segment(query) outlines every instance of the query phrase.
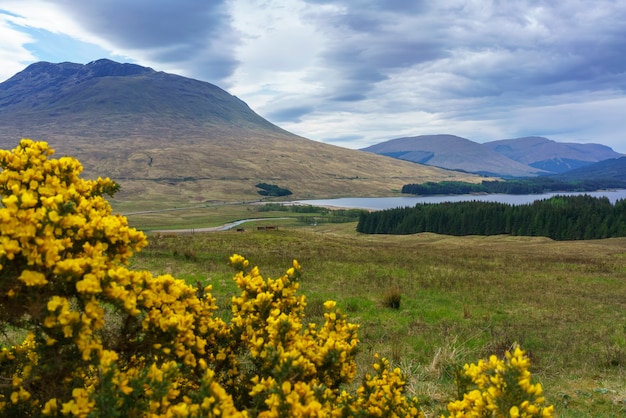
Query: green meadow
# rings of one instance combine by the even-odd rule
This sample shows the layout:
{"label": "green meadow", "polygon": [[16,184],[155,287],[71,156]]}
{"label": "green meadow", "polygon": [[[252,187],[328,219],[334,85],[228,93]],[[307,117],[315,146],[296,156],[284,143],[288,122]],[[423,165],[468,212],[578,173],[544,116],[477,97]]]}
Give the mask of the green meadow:
{"label": "green meadow", "polygon": [[[194,284],[211,284],[220,306],[217,315],[228,317],[230,299],[236,292],[227,258],[234,253],[241,254],[259,267],[264,277],[280,277],[296,258],[304,269],[299,290],[307,297],[307,314],[310,321],[323,322],[323,301],[335,300],[352,322],[360,324],[359,369],[365,370],[375,352],[384,355],[407,374],[410,392],[417,395],[427,416],[440,416],[455,393],[454,373],[465,364],[493,354],[501,355],[518,342],[530,355],[534,380],[542,382],[548,402],[554,404],[560,417],[618,417],[626,415],[626,238],[580,241],[556,241],[540,237],[482,236],[453,237],[426,233],[400,236],[359,234],[355,232],[356,222],[327,223],[333,212],[292,213],[282,210],[262,212],[255,205],[232,205],[161,212],[157,214],[128,214],[130,224],[148,231],[150,245],[133,258],[132,266],[159,274],[168,273]],[[158,233],[160,227],[195,228],[218,225],[232,220],[259,217],[276,218],[242,224],[245,230],[187,234]],[[258,226],[276,226],[273,230],[257,230]]]}

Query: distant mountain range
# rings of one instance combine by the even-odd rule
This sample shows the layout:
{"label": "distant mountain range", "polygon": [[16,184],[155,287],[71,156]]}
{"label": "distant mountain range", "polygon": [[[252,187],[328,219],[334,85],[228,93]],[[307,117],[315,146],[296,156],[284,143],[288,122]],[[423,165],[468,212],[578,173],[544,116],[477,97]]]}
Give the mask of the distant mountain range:
{"label": "distant mountain range", "polygon": [[265,183],[291,190],[293,198],[390,195],[407,183],[450,180],[479,181],[476,176],[413,163],[361,151],[343,148],[303,138],[277,127],[254,112],[243,101],[212,84],[131,64],[122,64],[104,59],[85,64],[37,62],[0,84],[0,147],[12,150],[23,137],[48,141],[59,155],[73,155],[83,163],[86,177],[108,176],[121,183],[123,189],[115,201],[142,203],[134,205],[133,209],[154,208],[170,205],[212,201],[252,200],[260,197],[256,184]]}
{"label": "distant mountain range", "polygon": [[[623,155],[614,151],[608,146],[597,144],[561,143],[542,137],[529,137],[501,140],[480,144],[465,138],[452,135],[424,135],[413,137],[406,137],[389,140],[363,149],[365,151],[423,164],[484,175],[507,177],[525,177],[563,173],[603,161],[623,157]],[[626,171],[623,178],[626,181]]]}
{"label": "distant mountain range", "polygon": [[501,140],[484,143],[483,145],[515,161],[552,173],[562,173],[598,162],[618,158],[624,156],[605,145],[590,143],[566,143],[558,142],[542,137],[524,137],[520,138]]}

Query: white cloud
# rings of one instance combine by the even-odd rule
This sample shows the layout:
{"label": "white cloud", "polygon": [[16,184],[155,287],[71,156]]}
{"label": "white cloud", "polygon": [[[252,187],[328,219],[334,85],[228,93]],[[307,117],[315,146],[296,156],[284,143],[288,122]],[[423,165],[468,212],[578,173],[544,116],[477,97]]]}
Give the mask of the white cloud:
{"label": "white cloud", "polygon": [[42,29],[55,34],[64,34],[83,42],[99,45],[106,48],[111,46],[106,40],[98,37],[86,30],[73,19],[62,6],[47,1],[35,0],[24,1],[20,0],[4,0],[0,9],[7,11],[15,16],[12,20],[14,24],[24,28],[29,28]]}
{"label": "white cloud", "polygon": [[[71,47],[65,47],[64,51],[65,56],[59,55],[56,62],[69,61],[72,56],[89,56],[93,59],[101,58],[103,53],[107,53],[111,57],[120,57],[126,56],[105,39],[95,36],[86,30],[67,14],[63,7],[46,1],[32,0],[27,1],[15,0],[4,0],[0,6],[0,38],[4,41],[0,52],[3,64],[0,68],[0,79],[5,80],[23,69],[29,64],[43,59],[39,56],[35,56],[35,52],[39,44],[55,42],[47,38],[59,37],[55,41],[59,43],[59,50],[62,43],[67,43]],[[95,50],[93,56],[88,53],[89,49]]]}
{"label": "white cloud", "polygon": [[325,36],[310,23],[300,17],[307,12],[307,6],[296,0],[277,2],[260,2],[245,0],[232,3],[232,25],[240,35],[240,44],[235,50],[235,57],[240,64],[228,81],[232,94],[245,97],[248,104],[261,113],[269,113],[289,102],[308,96],[320,95],[323,85],[318,73],[323,70],[318,67],[318,56],[323,47]]}
{"label": "white cloud", "polygon": [[5,14],[0,14],[0,39],[2,39],[2,48],[0,48],[0,62],[2,62],[2,66],[0,66],[0,81],[4,81],[23,69],[24,66],[36,59],[24,46],[26,44],[34,40],[28,35],[15,29],[12,21],[12,17]]}

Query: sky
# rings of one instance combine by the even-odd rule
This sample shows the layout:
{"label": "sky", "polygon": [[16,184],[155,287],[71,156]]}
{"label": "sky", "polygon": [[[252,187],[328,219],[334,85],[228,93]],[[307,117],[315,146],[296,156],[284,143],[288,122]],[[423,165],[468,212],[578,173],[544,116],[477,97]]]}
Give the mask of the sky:
{"label": "sky", "polygon": [[0,0],[0,83],[37,61],[86,63],[102,58],[133,63],[215,84],[246,102],[254,111],[284,129],[307,138],[356,150],[398,137],[451,133],[477,142],[541,135],[559,142],[600,143],[626,154],[626,0],[334,0]]}

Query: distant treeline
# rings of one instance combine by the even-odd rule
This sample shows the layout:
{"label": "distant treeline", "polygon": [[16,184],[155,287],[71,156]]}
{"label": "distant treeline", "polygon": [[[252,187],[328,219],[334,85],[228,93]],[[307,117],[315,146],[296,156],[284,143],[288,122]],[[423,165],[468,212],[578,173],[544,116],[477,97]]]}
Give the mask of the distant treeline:
{"label": "distant treeline", "polygon": [[451,235],[487,235],[506,234],[522,236],[545,236],[557,240],[597,239],[626,236],[626,200],[618,200],[614,206],[607,197],[595,198],[585,194],[576,196],[558,196],[524,205],[514,205],[492,202],[464,202],[429,204],[419,204],[414,207],[392,209],[374,212],[362,212],[357,226],[357,232],[373,234],[409,234],[421,232],[430,232]]}
{"label": "distant treeline", "polygon": [[281,203],[267,203],[260,206],[256,209],[259,212],[264,212],[281,211],[285,212],[306,213],[326,213],[330,210],[325,208],[309,205],[285,205]]}
{"label": "distant treeline", "polygon": [[429,182],[421,184],[407,184],[402,187],[402,193],[418,195],[451,195],[460,194],[483,193],[522,194],[538,194],[558,191],[559,192],[581,192],[615,188],[626,188],[626,182],[617,180],[595,180],[565,181],[547,177],[535,177],[531,178],[527,178],[503,181],[483,181],[481,184],[451,181],[446,181],[437,183],[433,182]]}
{"label": "distant treeline", "polygon": [[269,203],[258,207],[257,211],[261,212],[278,211],[285,211],[304,214],[297,217],[298,221],[307,224],[330,223],[341,223],[354,222],[358,220],[363,209],[331,209],[309,205],[283,205],[279,203]]}

